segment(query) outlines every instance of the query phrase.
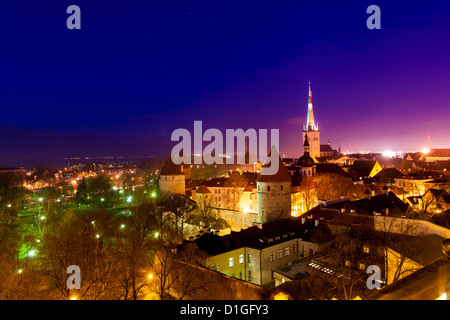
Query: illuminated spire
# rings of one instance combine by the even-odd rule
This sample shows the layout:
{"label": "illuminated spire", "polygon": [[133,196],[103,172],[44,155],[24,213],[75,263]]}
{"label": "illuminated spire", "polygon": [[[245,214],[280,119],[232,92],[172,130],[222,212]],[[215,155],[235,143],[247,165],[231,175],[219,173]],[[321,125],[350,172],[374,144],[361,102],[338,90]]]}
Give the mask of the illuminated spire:
{"label": "illuminated spire", "polygon": [[313,109],[312,100],[312,93],[310,84],[310,80],[309,82],[309,92],[308,109],[307,118],[306,131],[316,131],[318,130],[318,126],[314,121]]}

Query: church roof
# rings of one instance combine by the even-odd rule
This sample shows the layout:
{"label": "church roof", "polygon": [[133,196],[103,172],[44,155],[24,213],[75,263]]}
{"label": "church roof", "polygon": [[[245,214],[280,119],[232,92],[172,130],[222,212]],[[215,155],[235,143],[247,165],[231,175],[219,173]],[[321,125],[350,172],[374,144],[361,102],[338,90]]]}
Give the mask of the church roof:
{"label": "church roof", "polygon": [[298,159],[296,164],[298,168],[299,167],[312,167],[315,163],[314,159],[308,154],[302,156]]}
{"label": "church roof", "polygon": [[320,147],[320,152],[332,152],[334,151],[330,145],[326,144],[321,144]]}

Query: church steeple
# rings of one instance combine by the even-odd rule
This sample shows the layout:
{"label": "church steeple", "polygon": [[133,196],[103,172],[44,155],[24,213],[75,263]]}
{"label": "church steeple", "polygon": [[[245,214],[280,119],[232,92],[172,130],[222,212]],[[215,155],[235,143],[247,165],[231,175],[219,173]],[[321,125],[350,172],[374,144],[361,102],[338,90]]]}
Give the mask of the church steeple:
{"label": "church steeple", "polygon": [[305,138],[303,146],[304,151],[304,155],[307,156],[309,156],[309,151],[310,147],[308,139],[308,136],[306,132],[305,134]]}
{"label": "church steeple", "polygon": [[314,118],[312,100],[312,94],[310,82],[309,80],[309,92],[308,107],[307,122],[306,127],[306,131],[317,131],[318,129],[318,125],[314,122]]}

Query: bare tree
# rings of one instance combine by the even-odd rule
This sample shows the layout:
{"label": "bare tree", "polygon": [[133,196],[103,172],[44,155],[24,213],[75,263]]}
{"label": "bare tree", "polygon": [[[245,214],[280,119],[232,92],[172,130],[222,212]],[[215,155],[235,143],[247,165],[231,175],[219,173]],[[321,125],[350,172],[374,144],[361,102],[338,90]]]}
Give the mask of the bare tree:
{"label": "bare tree", "polygon": [[303,203],[304,211],[305,212],[313,208],[317,203],[317,190],[316,181],[314,177],[310,176],[308,177],[304,177],[301,182],[301,198]]}
{"label": "bare tree", "polygon": [[[107,240],[114,225],[107,211],[97,211],[95,212],[80,212],[75,215],[71,212],[64,213],[58,222],[47,225],[39,247],[39,260],[42,267],[42,273],[48,277],[50,288],[56,289],[58,294],[55,298],[69,299],[74,295],[79,299],[89,299],[93,300],[107,298],[110,280],[113,269],[113,260],[109,254],[111,242]],[[71,264],[79,267],[81,271],[82,285],[81,289],[74,289],[70,290],[67,286],[67,269]]]}
{"label": "bare tree", "polygon": [[244,192],[244,187],[248,184],[247,179],[238,172],[233,172],[228,180],[224,183],[224,187],[226,187],[226,205],[228,209],[234,210],[238,210],[238,207]]}

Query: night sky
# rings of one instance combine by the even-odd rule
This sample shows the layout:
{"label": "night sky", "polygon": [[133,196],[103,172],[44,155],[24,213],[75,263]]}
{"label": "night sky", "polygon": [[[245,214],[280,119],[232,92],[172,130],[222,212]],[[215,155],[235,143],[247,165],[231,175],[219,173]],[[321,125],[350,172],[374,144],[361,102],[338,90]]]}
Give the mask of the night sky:
{"label": "night sky", "polygon": [[[214,0],[204,1],[43,1],[3,0],[0,4],[1,59],[0,64],[0,165],[22,165],[46,163],[64,163],[65,157],[106,156],[167,156],[174,144],[169,137],[175,128],[193,129],[193,120],[202,120],[204,128],[280,129],[280,150],[286,156],[297,157],[302,153],[301,130],[306,118],[309,79],[312,87],[315,117],[321,131],[322,145],[330,139],[335,150],[340,144],[343,151],[415,151],[427,146],[438,148],[450,147],[450,3],[446,1],[277,1]],[[381,30],[368,30],[366,7],[376,3],[381,9]],[[75,4],[81,8],[81,30],[67,30],[67,6]]]}

